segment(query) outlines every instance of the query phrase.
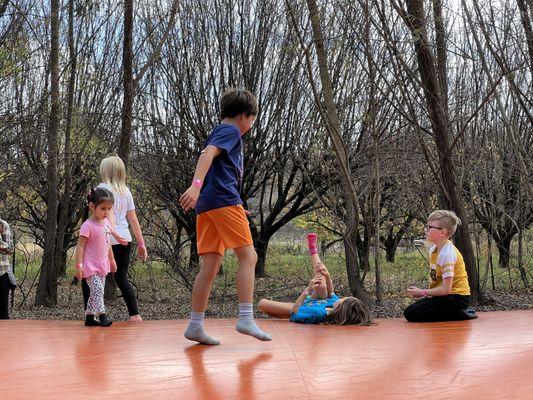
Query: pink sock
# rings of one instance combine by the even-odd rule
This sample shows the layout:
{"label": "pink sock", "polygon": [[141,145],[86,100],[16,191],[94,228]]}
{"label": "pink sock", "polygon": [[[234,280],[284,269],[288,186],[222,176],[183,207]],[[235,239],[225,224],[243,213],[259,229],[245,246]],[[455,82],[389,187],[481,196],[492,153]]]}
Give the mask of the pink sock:
{"label": "pink sock", "polygon": [[317,234],[315,233],[309,233],[307,236],[308,248],[311,255],[316,254],[318,253],[317,248]]}

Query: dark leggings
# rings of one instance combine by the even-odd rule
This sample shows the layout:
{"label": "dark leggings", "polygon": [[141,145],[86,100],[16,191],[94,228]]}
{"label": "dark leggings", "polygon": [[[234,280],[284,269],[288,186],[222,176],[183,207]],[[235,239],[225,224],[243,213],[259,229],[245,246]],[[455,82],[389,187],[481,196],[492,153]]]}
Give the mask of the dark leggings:
{"label": "dark leggings", "polygon": [[10,285],[8,276],[7,272],[0,277],[0,319],[9,319],[9,299]]}
{"label": "dark leggings", "polygon": [[466,296],[453,294],[451,295],[443,296],[425,297],[408,306],[404,311],[405,318],[410,322],[427,322],[450,321],[461,320],[468,319],[465,315],[464,310],[468,308],[470,300],[470,296]]}
{"label": "dark leggings", "polygon": [[[117,267],[117,272],[113,274],[116,283],[121,292],[128,309],[129,316],[139,315],[136,297],[133,289],[128,280],[128,271],[131,249],[131,241],[127,246],[119,245],[113,245],[112,248]],[[89,287],[84,278],[82,281],[82,286],[85,308],[87,307],[87,303],[90,293]]]}

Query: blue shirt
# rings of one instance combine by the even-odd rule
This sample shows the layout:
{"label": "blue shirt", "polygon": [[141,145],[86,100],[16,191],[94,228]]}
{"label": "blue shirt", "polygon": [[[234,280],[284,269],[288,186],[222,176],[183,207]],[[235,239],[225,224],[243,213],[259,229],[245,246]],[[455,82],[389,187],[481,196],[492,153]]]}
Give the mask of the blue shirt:
{"label": "blue shirt", "polygon": [[204,148],[210,145],[215,146],[222,151],[218,156],[214,158],[205,178],[196,207],[197,214],[210,210],[222,207],[241,204],[240,189],[243,173],[243,164],[242,141],[239,129],[233,125],[223,123],[214,128],[208,137],[204,145]]}
{"label": "blue shirt", "polygon": [[333,295],[327,299],[323,300],[312,299],[308,296],[302,305],[298,309],[297,313],[291,313],[290,321],[302,323],[307,324],[318,324],[324,321],[328,314],[326,308],[333,307],[334,303],[341,299],[335,294],[331,294]]}

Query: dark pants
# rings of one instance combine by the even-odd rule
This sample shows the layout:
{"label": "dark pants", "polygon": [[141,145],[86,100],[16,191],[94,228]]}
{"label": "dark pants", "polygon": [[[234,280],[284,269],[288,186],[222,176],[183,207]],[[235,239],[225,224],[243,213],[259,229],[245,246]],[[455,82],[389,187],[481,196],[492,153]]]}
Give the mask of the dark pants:
{"label": "dark pants", "polygon": [[[136,297],[133,289],[128,280],[128,271],[131,249],[131,241],[127,246],[119,245],[113,245],[112,248],[117,267],[117,272],[113,274],[116,283],[121,292],[130,316],[137,315],[139,314]],[[90,293],[89,287],[84,278],[82,281],[82,286],[85,308],[87,307],[87,303]]]}
{"label": "dark pants", "polygon": [[449,321],[462,320],[467,319],[463,311],[468,308],[470,300],[470,296],[466,296],[454,294],[450,295],[444,296],[425,297],[408,306],[404,311],[404,317],[410,322],[428,322]]}
{"label": "dark pants", "polygon": [[7,272],[0,277],[0,319],[9,319],[9,301],[10,285],[9,278]]}

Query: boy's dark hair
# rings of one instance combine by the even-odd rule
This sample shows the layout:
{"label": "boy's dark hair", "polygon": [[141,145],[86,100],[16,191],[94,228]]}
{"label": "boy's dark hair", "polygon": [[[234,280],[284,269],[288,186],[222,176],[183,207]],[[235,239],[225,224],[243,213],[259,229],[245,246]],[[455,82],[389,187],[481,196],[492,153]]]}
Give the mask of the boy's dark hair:
{"label": "boy's dark hair", "polygon": [[238,89],[230,88],[223,92],[220,98],[220,114],[221,119],[228,118],[226,117],[233,118],[243,113],[247,116],[258,114],[258,105],[256,97],[251,91],[243,89]]}
{"label": "boy's dark hair", "polygon": [[104,202],[109,202],[114,203],[114,197],[112,193],[108,190],[103,188],[92,188],[87,196],[87,203],[92,203],[96,207],[100,204]]}

